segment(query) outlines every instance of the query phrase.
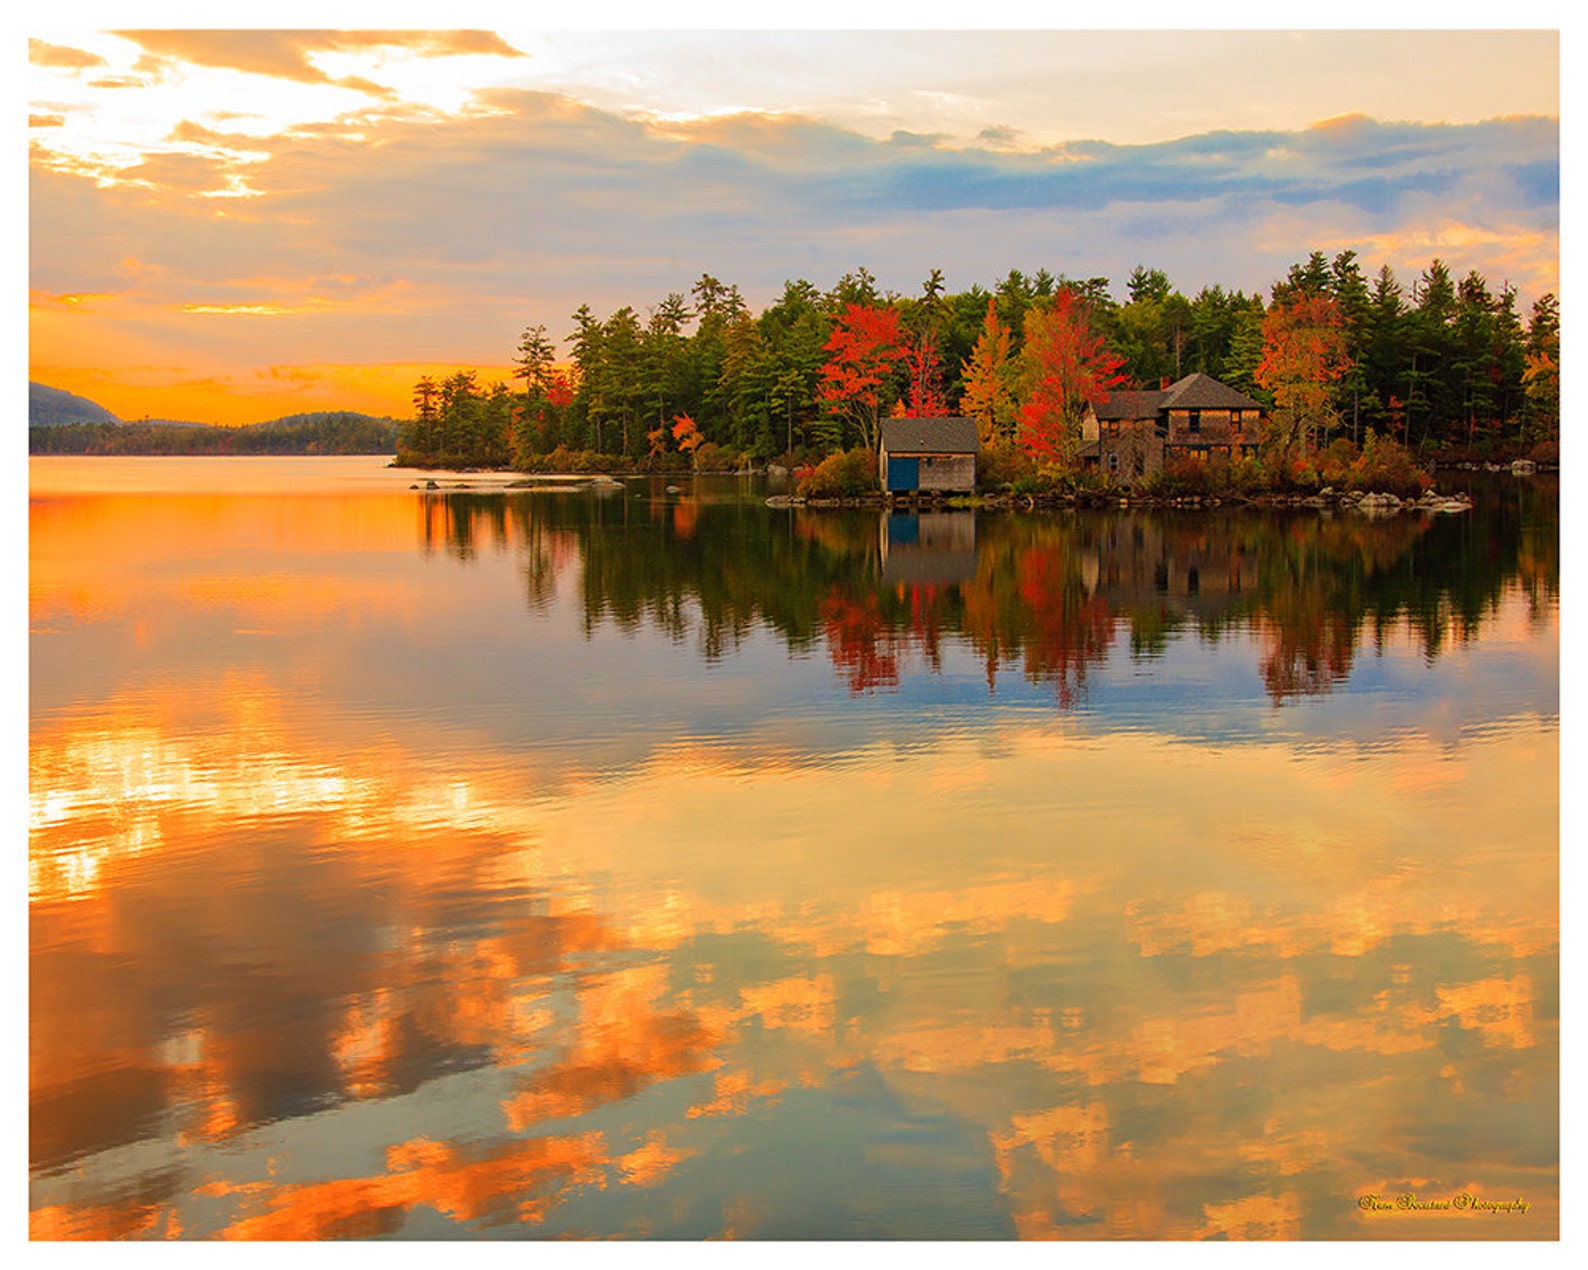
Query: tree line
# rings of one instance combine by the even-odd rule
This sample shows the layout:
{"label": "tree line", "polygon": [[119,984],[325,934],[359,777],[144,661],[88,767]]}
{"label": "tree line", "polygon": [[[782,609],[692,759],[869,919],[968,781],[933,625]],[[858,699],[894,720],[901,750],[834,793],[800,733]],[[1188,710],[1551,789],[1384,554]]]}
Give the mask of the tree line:
{"label": "tree line", "polygon": [[318,455],[391,454],[396,447],[401,426],[395,419],[342,411],[303,413],[240,427],[150,421],[38,425],[29,427],[29,454],[144,455]]}
{"label": "tree line", "polygon": [[473,371],[419,381],[399,460],[420,465],[516,466],[528,470],[598,458],[636,466],[717,468],[784,458],[805,461],[852,447],[874,448],[883,417],[964,414],[976,418],[985,443],[1010,444],[1060,465],[1073,457],[1084,407],[1121,388],[1157,388],[1197,370],[1252,396],[1271,411],[1272,442],[1286,451],[1381,434],[1414,449],[1458,446],[1518,451],[1559,440],[1559,308],[1552,292],[1521,313],[1513,286],[1494,288],[1475,269],[1459,279],[1437,258],[1407,288],[1387,265],[1369,278],[1352,250],[1332,257],[1315,251],[1262,296],[1208,285],[1189,298],[1158,268],[1133,269],[1123,302],[1112,297],[1107,278],[1076,279],[1013,270],[995,286],[949,293],[935,268],[915,296],[882,290],[866,268],[847,273],[825,292],[804,280],[786,282],[779,298],[756,314],[736,288],[709,275],[641,312],[627,305],[603,319],[581,304],[560,344],[542,323],[526,329],[514,353],[514,385],[480,383]]}

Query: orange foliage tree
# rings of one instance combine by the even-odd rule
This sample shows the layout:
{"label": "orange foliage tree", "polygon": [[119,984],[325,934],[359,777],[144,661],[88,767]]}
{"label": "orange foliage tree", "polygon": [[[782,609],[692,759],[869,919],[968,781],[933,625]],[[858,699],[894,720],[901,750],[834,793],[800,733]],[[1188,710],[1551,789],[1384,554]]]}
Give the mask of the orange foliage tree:
{"label": "orange foliage tree", "polygon": [[862,446],[875,451],[879,437],[879,422],[894,372],[904,355],[897,311],[889,307],[849,304],[836,322],[824,349],[829,355],[819,374],[818,397],[858,429]]}
{"label": "orange foliage tree", "polygon": [[1328,295],[1302,293],[1287,301],[1274,303],[1263,316],[1263,354],[1254,374],[1255,381],[1274,396],[1275,409],[1271,416],[1271,441],[1283,458],[1299,443],[1306,450],[1340,420],[1333,404],[1332,385],[1353,367],[1347,348],[1346,321],[1338,302]]}
{"label": "orange foliage tree", "polygon": [[1127,382],[1121,370],[1125,360],[1107,348],[1102,337],[1091,330],[1084,301],[1068,286],[1055,293],[1051,305],[1028,310],[1021,359],[1028,392],[1018,411],[1018,440],[1023,449],[1040,459],[1069,462],[1079,444],[1081,419],[1088,403],[1107,401],[1110,389]]}
{"label": "orange foliage tree", "polygon": [[1011,439],[1016,419],[1016,407],[1011,381],[1014,366],[1010,354],[1013,332],[1001,324],[997,314],[995,300],[989,297],[981,334],[962,368],[963,391],[960,401],[961,412],[976,421],[979,438],[984,445]]}
{"label": "orange foliage tree", "polygon": [[676,415],[671,430],[679,452],[691,454],[701,445],[703,437],[692,417],[687,414]]}

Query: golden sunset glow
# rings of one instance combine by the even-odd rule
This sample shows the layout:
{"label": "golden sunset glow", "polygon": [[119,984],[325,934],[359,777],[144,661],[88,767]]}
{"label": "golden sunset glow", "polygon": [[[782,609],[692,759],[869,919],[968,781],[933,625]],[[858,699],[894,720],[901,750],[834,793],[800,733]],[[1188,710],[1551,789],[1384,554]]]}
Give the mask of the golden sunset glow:
{"label": "golden sunset glow", "polygon": [[77,30],[30,38],[30,379],[93,399],[121,418],[242,424],[299,412],[346,409],[407,418],[416,374],[478,368],[485,383],[507,378],[519,333],[542,323],[562,348],[577,306],[644,308],[709,271],[763,306],[796,276],[824,284],[860,263],[901,294],[939,267],[955,288],[988,285],[1016,265],[1122,280],[1143,259],[1167,266],[1188,295],[1204,284],[1261,291],[1310,250],[1354,251],[1369,274],[1385,263],[1410,276],[1436,255],[1517,286],[1524,302],[1558,286],[1558,197],[1535,171],[1558,163],[1558,120],[1558,36],[1552,31],[659,31]]}
{"label": "golden sunset glow", "polygon": [[[986,777],[1004,790],[1038,789],[1045,769],[1105,796],[1110,782],[1144,766],[1181,773],[1181,808],[1229,806],[1236,790],[1265,792],[1242,819],[1330,826],[1318,853],[1281,866],[1293,883],[1317,868],[1363,879],[1318,909],[1258,901],[1259,890],[1198,890],[1172,911],[1129,889],[1169,863],[1092,825],[1085,855],[1065,853],[1062,879],[1046,879],[1033,854],[1015,847],[991,856],[951,894],[894,881],[922,875],[918,851],[873,854],[860,874],[843,841],[774,872],[678,879],[673,821],[697,823],[701,805],[742,834],[773,824],[813,796],[809,774],[768,767],[746,786],[742,767],[663,759],[615,785],[525,814],[511,785],[440,786],[419,757],[357,743],[310,751],[275,700],[228,692],[243,718],[215,735],[277,754],[268,774],[251,770],[244,752],[192,752],[161,729],[182,703],[125,703],[104,742],[59,750],[48,729],[35,738],[34,786],[55,791],[34,813],[30,859],[35,920],[46,940],[114,941],[116,876],[132,856],[165,849],[167,818],[209,817],[215,829],[264,816],[314,816],[341,846],[338,862],[413,906],[471,859],[561,893],[557,957],[627,949],[664,960],[584,980],[577,1044],[501,1105],[505,1127],[521,1135],[691,1072],[711,1076],[711,1090],[674,1128],[615,1158],[598,1135],[533,1140],[465,1162],[440,1144],[392,1145],[387,1175],[276,1191],[266,1213],[237,1220],[233,1238],[325,1237],[391,1206],[435,1203],[464,1220],[495,1210],[530,1221],[568,1185],[645,1185],[691,1153],[685,1126],[777,1100],[789,1087],[831,1079],[855,1060],[860,1035],[872,1060],[902,1080],[1025,1061],[1097,1089],[1124,1082],[1173,1087],[1291,1044],[1443,1066],[1435,1035],[1448,1020],[1502,1053],[1536,1045],[1535,987],[1526,974],[1441,983],[1427,1005],[1387,984],[1376,1011],[1353,1017],[1308,1017],[1302,980],[1282,967],[1322,954],[1360,958],[1396,939],[1460,929],[1466,941],[1520,957],[1550,949],[1556,917],[1547,869],[1533,881],[1533,906],[1496,915],[1483,882],[1483,844],[1545,836],[1550,826],[1517,824],[1503,800],[1479,800],[1430,830],[1445,845],[1437,871],[1412,866],[1364,827],[1398,819],[1397,768],[1420,761],[1417,745],[1379,759],[1342,820],[1329,793],[1349,754],[1304,766],[1260,747],[1175,766],[1147,754],[1155,743],[1125,737],[1104,747],[1014,737]],[[879,1026],[838,1012],[838,966],[855,952],[909,962],[959,931],[996,943],[1011,966],[1041,964],[1031,937],[1073,921],[1074,896],[1128,914],[1127,936],[1138,955],[1212,957],[1232,948],[1275,969],[1218,1008],[1128,1010],[1076,1045],[1081,1017],[1033,1017],[1013,1008],[911,995]],[[1025,1233],[1042,1232],[1047,1198],[1108,1213],[1110,1235],[1184,1238],[1280,1221],[1290,1200],[1256,1195],[1186,1226],[1166,1214],[1117,1209],[1108,1197],[1135,1174],[1098,1103],[992,1118],[984,1128],[1025,1208]],[[550,969],[538,944],[507,937],[447,948],[449,992],[428,998],[426,1029],[451,1042],[486,1046],[505,1064],[536,1052],[546,1017],[519,995]],[[184,1091],[197,1141],[225,1140],[246,1128],[232,1083],[268,1059],[267,1036],[201,1030],[169,1047],[167,1078]],[[388,964],[383,985],[324,1039],[346,1098],[371,1098],[389,1087],[399,1022],[424,984]],[[743,986],[725,998],[704,978],[694,1005],[671,1001],[666,964],[710,933],[754,931],[811,971]],[[869,760],[876,816],[849,831],[877,841],[882,824],[907,841],[940,776],[968,758],[951,746],[905,773],[884,754]],[[36,1000],[35,1050],[55,1057],[34,1070],[34,1098],[49,1102],[54,1073],[124,1063],[72,1015],[61,984]],[[1281,1111],[1260,1163],[1284,1177],[1329,1163],[1358,1126],[1343,1106],[1322,1122],[1296,1108]],[[52,1205],[33,1213],[35,1235],[160,1225],[158,1213],[71,1212]],[[1489,747],[1496,788],[1554,759],[1553,742],[1522,735]],[[748,1029],[817,1049],[783,1070],[738,1066],[735,1041]],[[1041,1183],[1013,1163],[1030,1151],[1043,1166]],[[120,828],[106,836],[99,808],[116,807]],[[654,890],[665,888],[665,924],[651,915]],[[778,895],[825,895],[816,911]],[[392,852],[419,834],[427,849]],[[1252,877],[1275,876],[1269,860]]]}

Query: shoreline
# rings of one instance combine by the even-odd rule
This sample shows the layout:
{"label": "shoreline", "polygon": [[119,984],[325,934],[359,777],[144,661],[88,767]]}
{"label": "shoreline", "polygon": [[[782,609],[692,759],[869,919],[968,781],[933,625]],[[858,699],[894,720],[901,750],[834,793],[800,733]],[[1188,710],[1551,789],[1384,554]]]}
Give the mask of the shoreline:
{"label": "shoreline", "polygon": [[1268,510],[1317,510],[1350,511],[1372,518],[1393,515],[1406,511],[1453,514],[1471,511],[1474,502],[1468,493],[1441,494],[1432,490],[1417,498],[1403,498],[1390,492],[1324,490],[1311,494],[1274,494],[1166,497],[1121,493],[1011,494],[934,496],[875,494],[841,498],[775,495],[766,500],[767,506],[824,509],[872,508],[904,513],[972,511],[1136,510],[1141,509],[1210,510],[1222,508]]}

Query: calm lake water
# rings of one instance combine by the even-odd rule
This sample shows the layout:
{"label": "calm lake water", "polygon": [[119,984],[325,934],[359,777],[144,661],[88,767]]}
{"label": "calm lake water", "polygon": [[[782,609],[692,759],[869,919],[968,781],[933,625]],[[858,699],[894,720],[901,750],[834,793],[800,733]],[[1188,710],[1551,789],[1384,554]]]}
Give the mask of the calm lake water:
{"label": "calm lake water", "polygon": [[1558,492],[1553,482],[1490,477],[1469,515],[1172,512],[899,516],[770,509],[751,480],[629,481],[616,491],[425,492],[377,459],[34,459],[30,460],[30,1210],[34,1238],[1551,1239],[1559,1235]]}

